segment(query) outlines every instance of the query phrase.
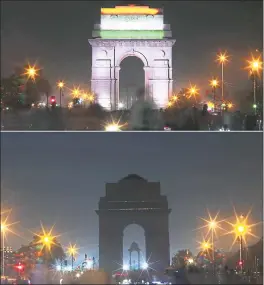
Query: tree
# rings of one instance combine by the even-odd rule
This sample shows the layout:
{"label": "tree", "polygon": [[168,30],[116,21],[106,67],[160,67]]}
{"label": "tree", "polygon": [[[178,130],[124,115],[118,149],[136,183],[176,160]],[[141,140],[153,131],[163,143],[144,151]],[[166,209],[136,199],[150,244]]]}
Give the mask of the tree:
{"label": "tree", "polygon": [[23,263],[25,267],[24,271],[26,275],[30,275],[32,271],[36,266],[38,264],[44,264],[49,267],[55,265],[57,261],[61,262],[65,259],[66,255],[61,245],[57,239],[55,238],[49,250],[38,243],[39,237],[35,235],[32,240],[28,245],[24,245],[19,249],[17,253],[20,258],[20,259],[17,261]]}
{"label": "tree", "polygon": [[44,94],[48,95],[51,91],[51,87],[49,81],[45,79],[43,73],[39,71],[39,75],[34,81],[26,78],[23,74],[23,68],[19,67],[16,67],[14,73],[10,76],[6,78],[1,79],[1,105],[10,107],[14,108],[18,108],[22,106],[31,106],[31,104],[36,103],[40,100],[41,95]]}
{"label": "tree", "polygon": [[192,258],[193,256],[190,250],[186,249],[182,249],[184,250],[179,250],[174,256],[172,259],[172,266],[175,267],[184,267],[187,263],[188,259]]}

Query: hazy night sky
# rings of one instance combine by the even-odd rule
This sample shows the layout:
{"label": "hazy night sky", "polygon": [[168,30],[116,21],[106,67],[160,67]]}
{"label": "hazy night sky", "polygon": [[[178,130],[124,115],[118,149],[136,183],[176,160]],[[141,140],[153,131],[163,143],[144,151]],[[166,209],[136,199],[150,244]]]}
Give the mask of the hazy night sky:
{"label": "hazy night sky", "polygon": [[[246,212],[253,206],[252,217],[254,221],[262,221],[262,133],[231,133],[227,134],[209,133],[103,133],[2,133],[1,180],[2,203],[14,207],[13,220],[20,220],[20,224],[17,228],[23,238],[9,235],[9,242],[16,248],[32,236],[28,229],[38,231],[41,221],[48,226],[56,223],[55,229],[62,234],[61,240],[64,245],[76,241],[82,248],[81,252],[97,256],[98,244],[98,218],[95,212],[97,208],[100,196],[105,195],[105,182],[116,182],[130,173],[135,173],[151,181],[161,181],[161,192],[167,195],[172,212],[170,216],[170,230],[171,252],[184,248],[189,248],[196,252],[197,242],[201,235],[192,230],[203,224],[198,217],[206,216],[206,206],[213,214],[220,210],[222,219],[233,215],[232,201],[235,205],[238,213]],[[231,243],[230,238],[222,237],[217,246],[225,248]],[[130,240],[140,241],[143,237],[130,230]],[[260,225],[256,230],[260,237],[262,232]],[[254,239],[249,242],[254,243],[258,239]]]}
{"label": "hazy night sky", "polygon": [[[171,24],[172,32],[176,42],[173,52],[173,58],[174,78],[176,89],[188,86],[190,81],[196,84],[203,90],[208,88],[208,80],[214,75],[220,76],[220,69],[214,61],[216,54],[219,50],[227,50],[232,56],[232,60],[225,72],[225,77],[228,84],[226,89],[230,94],[239,89],[250,88],[247,72],[243,69],[251,52],[257,49],[262,50],[263,46],[263,8],[262,1],[146,1],[131,1],[131,3],[143,4],[160,7],[164,6],[165,22]],[[7,1],[2,4],[1,47],[1,66],[3,75],[10,74],[15,66],[24,64],[27,60],[31,62],[38,61],[39,65],[45,69],[44,73],[53,85],[58,79],[64,79],[70,87],[74,84],[86,87],[90,86],[91,50],[88,41],[92,34],[93,25],[100,22],[100,7],[110,7],[119,4],[129,4],[127,1],[36,1]],[[142,86],[143,72],[139,61],[127,59],[126,68],[122,69],[123,75],[121,85],[131,85]]]}

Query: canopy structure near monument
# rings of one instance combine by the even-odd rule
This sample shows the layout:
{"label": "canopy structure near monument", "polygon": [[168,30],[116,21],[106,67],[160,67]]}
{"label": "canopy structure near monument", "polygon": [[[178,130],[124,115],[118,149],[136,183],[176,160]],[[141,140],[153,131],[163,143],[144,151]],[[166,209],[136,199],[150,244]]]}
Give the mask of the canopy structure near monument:
{"label": "canopy structure near monument", "polygon": [[173,82],[172,79],[172,50],[175,40],[171,39],[172,35],[169,24],[164,24],[163,10],[146,6],[128,5],[130,6],[117,6],[114,8],[101,8],[101,19],[100,24],[95,24],[92,35],[93,39],[88,40],[92,47],[92,72],[91,85],[93,93],[95,93],[99,104],[109,110],[117,110],[120,102],[119,89],[119,82],[120,64],[125,57],[135,56],[142,60],[144,65],[145,77],[145,89],[146,97],[151,100],[157,108],[165,108],[172,93]]}

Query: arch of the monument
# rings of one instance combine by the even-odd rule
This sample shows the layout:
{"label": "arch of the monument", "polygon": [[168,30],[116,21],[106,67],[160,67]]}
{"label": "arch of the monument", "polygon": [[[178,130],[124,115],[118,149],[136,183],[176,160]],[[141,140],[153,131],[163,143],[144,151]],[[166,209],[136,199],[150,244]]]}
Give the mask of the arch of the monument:
{"label": "arch of the monument", "polygon": [[[137,251],[135,247],[135,244],[140,250],[140,263],[142,263],[146,262],[145,252],[146,250],[145,242],[146,244],[145,237],[145,231],[143,227],[137,224],[133,223],[126,226],[123,232],[123,265],[130,265],[131,260],[130,252]],[[130,230],[133,229],[133,231]]]}
{"label": "arch of the monument", "polygon": [[119,80],[120,64],[124,58],[131,56],[135,56],[142,60],[144,64],[145,78],[145,89],[147,93],[146,95],[153,101],[158,108],[164,108],[167,104],[173,88],[172,71],[172,47],[175,41],[173,40],[109,40],[93,39],[89,41],[92,46],[92,71],[91,88],[97,97],[98,103],[108,110],[114,110],[118,109],[119,97]]}
{"label": "arch of the monument", "polygon": [[145,236],[146,258],[154,270],[163,274],[166,267],[169,266],[170,259],[169,246],[169,228],[168,219],[170,211],[166,196],[161,195],[160,190],[160,183],[156,182],[150,182],[136,175],[129,175],[121,180],[117,183],[106,183],[106,195],[100,198],[99,205],[99,209],[96,211],[99,217],[99,267],[110,273],[114,272],[122,267],[123,261],[123,233],[125,228],[129,225],[134,223],[140,225],[145,231]]}

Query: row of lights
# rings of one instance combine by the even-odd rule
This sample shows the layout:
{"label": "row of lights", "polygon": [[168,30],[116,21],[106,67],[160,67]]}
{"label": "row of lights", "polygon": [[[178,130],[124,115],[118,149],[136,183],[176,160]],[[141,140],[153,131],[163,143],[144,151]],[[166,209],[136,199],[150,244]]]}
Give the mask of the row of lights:
{"label": "row of lights", "polygon": [[[221,64],[222,70],[222,76],[221,80],[222,86],[221,85],[222,93],[222,104],[229,105],[230,108],[234,105],[231,103],[225,102],[224,97],[224,65],[228,62],[229,54],[228,56],[226,51],[217,55],[217,57],[216,61]],[[260,70],[262,70],[263,66],[262,68],[263,63],[261,62],[260,57],[256,58],[252,55],[252,59],[251,60],[247,60],[248,64],[248,65],[245,69],[249,70],[251,75],[254,75],[254,81],[256,75],[259,75]],[[199,89],[195,86],[197,85],[192,86],[192,85],[188,88],[187,95],[189,95],[190,96],[186,98],[189,99],[193,97],[194,97],[196,101],[196,97],[199,93]],[[220,86],[220,81],[216,78],[214,77],[209,81],[209,85],[213,88],[213,92],[215,96],[216,88]],[[178,102],[179,98],[177,95],[173,95],[170,99],[168,105],[168,107],[172,107],[174,104]],[[215,108],[215,102],[209,102],[208,106]],[[254,98],[254,103],[253,107],[256,108],[255,96]]]}
{"label": "row of lights", "polygon": [[[206,236],[202,242],[199,242],[201,246],[200,247],[202,250],[207,252],[210,249],[212,252],[212,259],[214,264],[215,241],[215,237],[217,233],[217,230],[221,230],[225,232],[225,234],[234,234],[234,239],[232,245],[233,246],[238,239],[240,243],[240,250],[239,248],[240,258],[239,263],[242,272],[243,267],[242,254],[243,244],[246,244],[246,238],[248,235],[256,237],[252,232],[252,228],[259,223],[253,224],[248,224],[248,220],[250,212],[245,216],[241,215],[239,217],[234,209],[235,215],[235,219],[237,220],[233,223],[226,221],[233,229],[229,232],[221,227],[221,223],[226,220],[221,221],[217,220],[219,212],[213,219],[208,211],[209,219],[201,218],[206,224],[198,229],[207,228],[208,230]],[[208,238],[209,234],[211,236]]]}

